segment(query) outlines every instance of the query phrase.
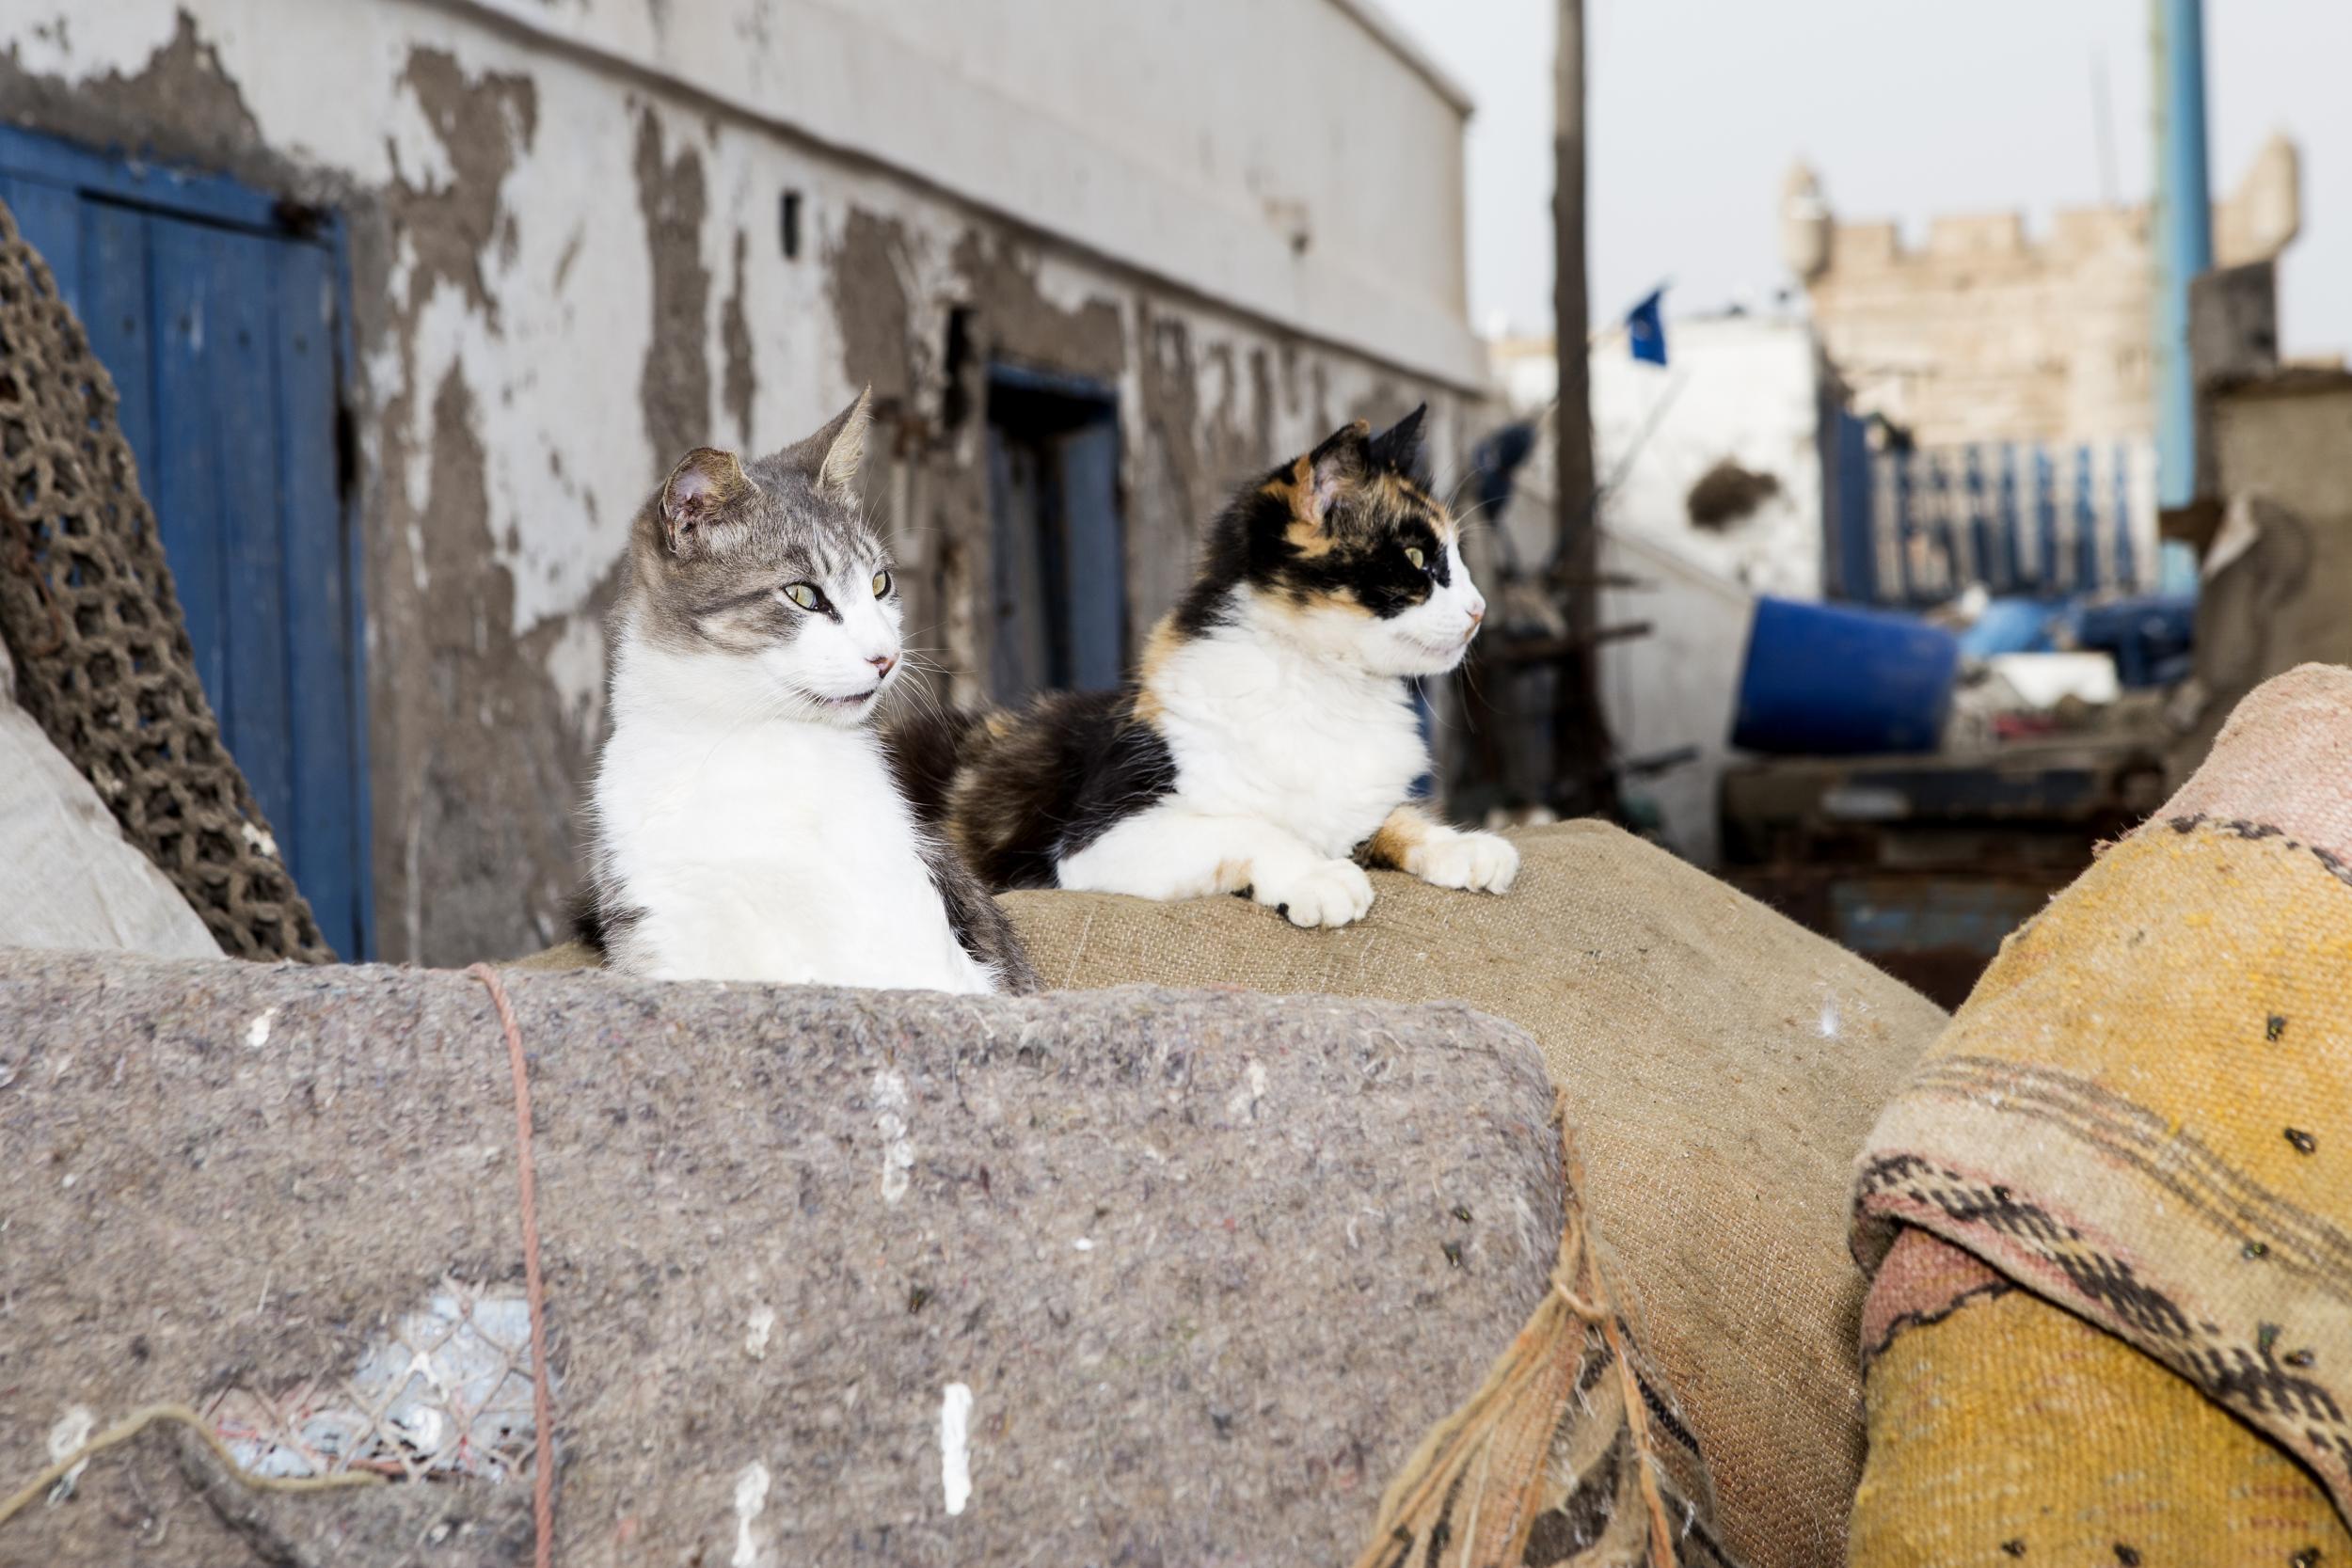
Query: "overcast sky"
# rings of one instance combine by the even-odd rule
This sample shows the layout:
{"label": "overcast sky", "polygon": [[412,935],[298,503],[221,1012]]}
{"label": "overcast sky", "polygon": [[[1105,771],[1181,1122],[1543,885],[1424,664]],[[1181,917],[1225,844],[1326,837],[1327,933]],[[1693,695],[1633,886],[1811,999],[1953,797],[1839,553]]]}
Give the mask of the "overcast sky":
{"label": "overcast sky", "polygon": [[[1915,241],[1933,214],[2021,208],[2038,233],[2057,207],[2098,202],[2104,185],[2093,76],[2105,68],[2116,186],[2124,200],[2146,199],[2153,167],[2147,0],[1977,0],[1966,6],[1865,0],[1588,0],[1591,293],[1595,322],[1611,319],[1661,280],[1671,279],[1670,312],[1710,311],[1737,299],[1764,304],[1788,282],[1776,242],[1776,198],[1785,170],[1801,155],[1820,171],[1832,210],[1842,218],[1896,217]],[[2343,0],[2211,0],[2207,7],[2209,129],[2215,195],[2233,189],[2264,137],[2283,128],[2303,149],[2303,233],[2286,253],[2281,303],[2283,347],[2291,354],[2352,351],[2352,3]],[[1500,316],[1522,331],[1550,325],[1551,0],[1380,0],[1479,101],[1469,136],[1471,308],[1482,331]]]}

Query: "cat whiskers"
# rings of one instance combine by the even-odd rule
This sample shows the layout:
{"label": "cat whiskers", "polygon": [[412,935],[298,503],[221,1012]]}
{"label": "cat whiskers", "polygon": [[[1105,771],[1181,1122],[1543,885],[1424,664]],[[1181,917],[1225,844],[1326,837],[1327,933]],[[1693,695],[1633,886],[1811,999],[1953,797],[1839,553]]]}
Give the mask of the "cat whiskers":
{"label": "cat whiskers", "polygon": [[1467,537],[1473,526],[1481,530],[1491,530],[1499,526],[1498,520],[1485,515],[1495,508],[1499,501],[1486,499],[1462,511],[1450,513],[1458,536]]}
{"label": "cat whiskers", "polygon": [[909,692],[908,700],[915,704],[930,717],[944,721],[950,717],[946,700],[930,679],[918,677],[937,676],[952,681],[954,673],[924,657],[924,650],[902,649],[901,662],[909,676],[898,683],[898,689]]}

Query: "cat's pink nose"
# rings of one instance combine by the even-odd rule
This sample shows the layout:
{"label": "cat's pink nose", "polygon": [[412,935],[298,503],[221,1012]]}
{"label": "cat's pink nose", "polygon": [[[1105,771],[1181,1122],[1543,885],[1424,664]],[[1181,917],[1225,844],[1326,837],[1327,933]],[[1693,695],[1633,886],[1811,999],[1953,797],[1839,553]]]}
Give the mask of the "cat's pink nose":
{"label": "cat's pink nose", "polygon": [[897,655],[878,655],[869,657],[866,661],[880,674],[887,674],[897,662]]}
{"label": "cat's pink nose", "polygon": [[1481,598],[1472,601],[1467,608],[1469,625],[1464,633],[1466,638],[1475,634],[1482,624],[1486,609],[1486,603]]}

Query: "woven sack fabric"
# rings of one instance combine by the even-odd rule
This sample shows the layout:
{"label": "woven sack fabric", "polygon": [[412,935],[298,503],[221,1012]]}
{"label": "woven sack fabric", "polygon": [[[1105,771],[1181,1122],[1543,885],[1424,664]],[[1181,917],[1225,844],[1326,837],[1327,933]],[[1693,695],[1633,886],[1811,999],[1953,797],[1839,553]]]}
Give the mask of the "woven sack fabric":
{"label": "woven sack fabric", "polygon": [[1865,1284],[1845,1246],[1850,1161],[1883,1105],[1947,1020],[1941,1010],[1872,967],[1673,857],[1614,829],[1581,822],[1516,834],[1524,870],[1503,897],[1437,889],[1398,874],[1375,873],[1377,900],[1365,921],[1338,930],[1299,930],[1242,898],[1162,903],[1064,892],[1016,894],[1005,898],[1048,985],[1089,988],[1128,980],[1402,1000],[1451,997],[1525,1027],[1540,1044],[1585,1168],[1576,1194],[1638,1354],[1655,1366],[1663,1418],[1652,1434],[1662,1457],[1686,1437],[1710,1476],[1723,1555],[1765,1568],[1839,1563],[1863,1451],[1861,1401],[1854,1345]]}
{"label": "woven sack fabric", "polygon": [[[2265,684],[2241,704],[2204,766],[2172,800],[2017,934],[1874,1129],[1856,1171],[1853,1245],[1877,1273],[1865,1337],[1870,1377],[1871,1459],[1854,1524],[1856,1564],[1971,1561],[2089,1550],[2121,1560],[2315,1563],[2352,1558],[2343,1525],[2352,1462],[2352,672],[2309,665]],[[2024,1438],[2034,1421],[2067,1433],[2065,1442]]]}

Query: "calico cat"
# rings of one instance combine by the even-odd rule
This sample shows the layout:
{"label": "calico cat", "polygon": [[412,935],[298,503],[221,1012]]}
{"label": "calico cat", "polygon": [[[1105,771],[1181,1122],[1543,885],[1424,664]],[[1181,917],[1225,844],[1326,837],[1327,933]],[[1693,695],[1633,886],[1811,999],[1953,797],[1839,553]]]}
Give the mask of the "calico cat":
{"label": "calico cat", "polygon": [[1238,492],[1213,524],[1198,580],[1149,637],[1137,677],[1120,691],[1047,694],[1017,713],[928,716],[895,728],[890,748],[904,790],[994,888],[1059,887],[1171,900],[1243,890],[1303,927],[1342,926],[1366,913],[1375,895],[1361,865],[1397,867],[1439,886],[1503,893],[1518,873],[1518,851],[1494,833],[1459,832],[1434,819],[1407,799],[1431,762],[1418,724],[1410,682],[1457,667],[1486,608],[1462,562],[1455,521],[1428,486],[1421,435],[1425,406],[1376,436],[1359,420]]}
{"label": "calico cat", "polygon": [[689,451],[633,521],[627,584],[612,616],[612,731],[593,789],[593,925],[612,967],[647,977],[747,979],[981,992],[1035,990],[1037,978],[1008,920],[955,855],[920,825],[895,783],[869,719],[903,672],[899,599],[882,546],[862,517],[854,489],[869,414],[865,396],[804,441],[748,464],[713,448]]}

